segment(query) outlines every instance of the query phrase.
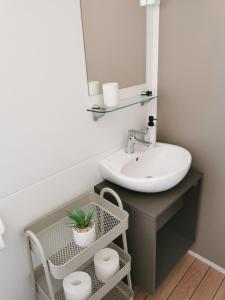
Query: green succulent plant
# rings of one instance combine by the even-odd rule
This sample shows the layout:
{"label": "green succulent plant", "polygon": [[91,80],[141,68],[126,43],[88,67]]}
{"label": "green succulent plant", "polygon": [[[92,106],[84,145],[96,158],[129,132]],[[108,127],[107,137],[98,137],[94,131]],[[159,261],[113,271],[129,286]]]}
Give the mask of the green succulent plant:
{"label": "green succulent plant", "polygon": [[85,212],[82,208],[78,208],[73,211],[74,212],[70,212],[69,211],[68,216],[70,220],[70,223],[71,227],[75,228],[79,228],[81,229],[86,228],[92,225],[94,221],[93,219],[94,215],[94,210],[91,210],[91,209],[87,212]]}

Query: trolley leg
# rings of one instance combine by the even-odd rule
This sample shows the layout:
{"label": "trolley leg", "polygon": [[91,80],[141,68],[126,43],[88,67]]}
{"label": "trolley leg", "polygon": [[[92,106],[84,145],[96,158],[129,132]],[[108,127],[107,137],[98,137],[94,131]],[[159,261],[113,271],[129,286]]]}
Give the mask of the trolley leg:
{"label": "trolley leg", "polygon": [[44,264],[43,262],[44,273],[45,271],[45,276],[48,288],[50,299],[51,300],[55,300],[55,295],[53,290],[52,283],[50,275],[48,265],[46,261]]}
{"label": "trolley leg", "polygon": [[40,242],[34,233],[28,230],[28,231],[25,232],[25,236],[26,236],[29,242],[29,246],[28,251],[29,251],[28,255],[30,262],[32,276],[32,280],[35,282],[33,284],[35,285],[36,293],[36,300],[38,300],[38,295],[36,287],[34,272],[33,265],[32,257],[31,252],[31,248],[30,239],[35,244],[39,251],[39,258],[44,269],[45,277],[49,294],[49,299],[51,300],[55,300],[55,296],[54,292],[51,278],[48,265],[47,259],[46,259],[44,251]]}
{"label": "trolley leg", "polygon": [[25,239],[27,240],[26,246],[27,250],[28,259],[30,271],[31,278],[32,284],[32,289],[34,293],[34,299],[37,300],[38,300],[37,286],[36,285],[34,271],[33,266],[33,262],[31,252],[31,247],[29,238]]}
{"label": "trolley leg", "polygon": [[[116,200],[119,207],[119,208],[123,209],[123,205],[121,200],[118,194],[113,190],[109,188],[103,188],[100,192],[100,196],[103,197],[104,197],[105,192],[106,193],[110,193],[109,194],[113,195]],[[122,235],[123,242],[123,246],[124,250],[128,253],[128,248],[127,243],[126,232],[123,232]],[[128,285],[132,290],[132,284],[130,272],[129,272],[127,276],[128,281]]]}
{"label": "trolley leg", "polygon": [[[127,252],[128,254],[128,250],[127,241],[126,235],[125,231],[122,235],[123,243],[123,247],[126,253]],[[132,284],[130,272],[129,272],[127,276],[128,284],[128,285],[132,290]]]}

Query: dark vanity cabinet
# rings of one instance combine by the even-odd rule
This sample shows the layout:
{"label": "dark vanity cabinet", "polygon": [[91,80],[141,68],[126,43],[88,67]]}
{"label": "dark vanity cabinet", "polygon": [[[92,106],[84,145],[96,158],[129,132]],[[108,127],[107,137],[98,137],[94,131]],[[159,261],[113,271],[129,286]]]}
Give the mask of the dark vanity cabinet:
{"label": "dark vanity cabinet", "polygon": [[[175,187],[167,191],[159,193],[142,193],[136,192],[126,189],[107,181],[104,181],[95,186],[95,192],[99,193],[102,188],[107,187],[111,188],[117,192],[123,202],[124,208],[129,214],[129,229],[127,233],[129,251],[132,256],[132,277],[133,283],[139,285],[148,292],[153,294],[175,265],[184,254],[188,251],[195,241],[197,223],[202,174],[195,171],[191,170],[182,182]],[[115,202],[111,195],[105,195],[110,202]]]}

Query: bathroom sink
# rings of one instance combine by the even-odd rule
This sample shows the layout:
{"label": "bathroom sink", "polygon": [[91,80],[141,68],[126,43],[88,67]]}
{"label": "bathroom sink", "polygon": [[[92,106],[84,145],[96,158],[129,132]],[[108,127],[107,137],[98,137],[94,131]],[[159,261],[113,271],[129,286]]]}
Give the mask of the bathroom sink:
{"label": "bathroom sink", "polygon": [[100,163],[100,168],[102,176],[105,179],[128,189],[141,192],[147,192],[152,193],[165,191],[177,185],[185,176],[190,169],[192,158],[190,153],[184,148],[174,145],[163,143],[156,143],[153,147],[149,148],[143,147],[131,154],[127,154],[124,149],[115,152]]}

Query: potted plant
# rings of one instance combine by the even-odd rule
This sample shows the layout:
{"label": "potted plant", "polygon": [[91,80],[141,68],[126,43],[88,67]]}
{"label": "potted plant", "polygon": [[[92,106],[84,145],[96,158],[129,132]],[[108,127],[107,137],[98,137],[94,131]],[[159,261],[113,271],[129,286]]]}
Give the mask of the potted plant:
{"label": "potted plant", "polygon": [[94,211],[90,210],[86,213],[82,208],[78,208],[72,212],[69,212],[68,216],[70,220],[70,224],[72,228],[74,237],[75,243],[81,247],[86,247],[88,246],[95,241],[96,237],[95,225],[94,220]]}

